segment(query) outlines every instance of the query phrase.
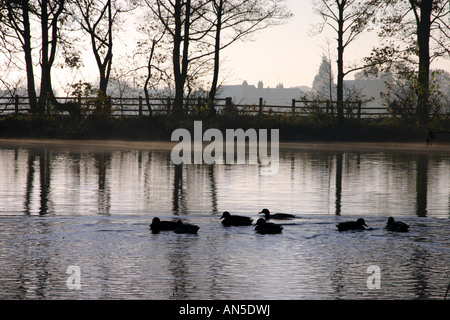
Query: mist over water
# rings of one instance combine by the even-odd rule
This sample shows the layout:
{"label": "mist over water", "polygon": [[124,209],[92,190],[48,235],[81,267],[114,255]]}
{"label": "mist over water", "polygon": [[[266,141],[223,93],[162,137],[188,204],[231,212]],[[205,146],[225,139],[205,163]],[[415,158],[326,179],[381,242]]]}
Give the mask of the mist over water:
{"label": "mist over water", "polygon": [[[274,176],[261,175],[259,165],[173,165],[168,151],[146,150],[82,151],[69,148],[37,148],[4,146],[0,148],[0,298],[7,299],[393,299],[442,299],[450,279],[450,179],[450,159],[448,154],[377,152],[280,151],[279,172]],[[256,221],[262,208],[298,215],[295,219],[283,222],[284,230],[280,235],[257,235],[252,227],[223,227],[219,219],[223,211],[250,216]],[[148,227],[155,215],[164,220],[178,219],[200,225],[198,235],[181,235],[171,232],[151,233]],[[334,224],[364,216],[370,230],[360,232],[338,232]],[[407,233],[393,233],[383,229],[389,215],[408,223],[411,230]],[[367,267],[377,265],[380,269],[380,289],[369,289]],[[67,283],[69,266],[79,266],[81,289],[70,289]]]}

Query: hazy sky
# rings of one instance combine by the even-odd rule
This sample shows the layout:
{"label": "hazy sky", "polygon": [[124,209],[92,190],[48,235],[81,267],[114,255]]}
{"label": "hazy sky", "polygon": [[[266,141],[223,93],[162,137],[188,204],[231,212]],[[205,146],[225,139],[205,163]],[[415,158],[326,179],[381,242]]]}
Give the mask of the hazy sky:
{"label": "hazy sky", "polygon": [[[273,87],[280,83],[287,87],[302,85],[311,86],[314,78],[318,71],[322,55],[327,47],[327,38],[334,59],[337,46],[333,31],[326,29],[320,35],[311,35],[312,25],[321,22],[321,17],[313,12],[313,0],[286,0],[287,4],[294,16],[288,23],[278,26],[273,26],[259,32],[252,36],[253,40],[237,43],[224,52],[225,60],[223,76],[229,74],[226,83],[240,83],[244,80],[256,85],[259,80],[263,81],[265,86]],[[354,61],[358,60],[351,51],[356,45],[355,41],[355,45],[351,45],[346,53]],[[362,45],[367,48],[363,53],[368,53],[376,37],[372,37],[372,43],[366,42]],[[359,46],[358,51],[363,52]],[[362,42],[361,38],[358,42]]]}
{"label": "hazy sky", "polygon": [[[336,34],[330,27],[326,28],[322,34],[311,36],[312,25],[321,22],[321,17],[313,11],[313,0],[286,0],[287,4],[294,16],[287,24],[276,26],[260,31],[253,36],[254,41],[238,42],[222,53],[225,58],[221,76],[227,76],[224,84],[239,84],[246,79],[249,84],[257,85],[258,80],[263,80],[264,87],[273,87],[282,82],[285,87],[289,87],[302,85],[311,86],[314,78],[318,71],[324,49],[327,45],[327,38],[333,57],[332,63],[335,68],[337,42],[335,38]],[[374,32],[361,35],[347,47],[344,57],[345,65],[355,64],[370,53],[372,47],[377,45],[378,39]],[[446,59],[432,64],[432,68],[443,68],[450,72],[450,60]],[[349,74],[346,79],[352,79],[354,74]]]}
{"label": "hazy sky", "polygon": [[[321,17],[314,12],[313,0],[286,0],[286,4],[293,14],[293,18],[281,26],[273,26],[252,35],[251,39],[235,43],[222,52],[221,76],[224,80],[222,84],[240,84],[245,80],[250,84],[257,85],[258,81],[263,81],[265,87],[274,87],[281,82],[286,87],[300,86],[304,85],[311,87],[314,77],[318,72],[322,56],[329,45],[332,55],[332,67],[336,69],[336,51],[337,44],[335,31],[328,27],[319,35],[311,35],[313,25],[321,22]],[[83,81],[96,82],[98,77],[98,72],[88,42],[84,45],[87,51],[84,58],[85,68],[77,71],[72,70],[59,73],[53,75],[54,88],[67,87],[67,83],[75,83],[80,77]],[[375,33],[363,34],[346,48],[344,59],[345,65],[358,64],[364,56],[369,54],[373,46],[377,45],[379,40]],[[135,43],[123,35],[121,40],[115,43],[115,62],[120,61],[121,54],[131,52]],[[441,68],[450,72],[450,59],[433,62],[432,68]],[[349,74],[345,79],[352,79],[354,74]],[[122,46],[122,50],[116,49]]]}

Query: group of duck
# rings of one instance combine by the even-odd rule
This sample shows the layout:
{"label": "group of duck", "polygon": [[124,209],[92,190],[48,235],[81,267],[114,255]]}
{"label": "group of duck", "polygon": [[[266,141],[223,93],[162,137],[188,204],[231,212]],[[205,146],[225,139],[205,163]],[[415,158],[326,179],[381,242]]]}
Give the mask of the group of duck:
{"label": "group of duck", "polygon": [[[255,232],[262,234],[277,234],[282,232],[283,226],[280,224],[273,223],[267,221],[272,219],[277,220],[287,220],[296,218],[295,215],[283,213],[279,213],[271,214],[268,209],[264,209],[258,214],[264,214],[264,218],[259,218],[256,223],[255,228]],[[178,234],[186,233],[191,234],[198,234],[199,226],[183,222],[181,220],[173,221],[161,221],[158,217],[154,217],[150,228],[153,233],[158,233],[161,231],[172,231]],[[249,217],[238,215],[231,215],[227,210],[221,215],[222,224],[227,227],[236,226],[250,226],[254,220]],[[336,226],[339,231],[358,230],[366,230],[367,225],[363,218],[360,218],[355,221],[349,221],[338,223]],[[389,217],[386,226],[387,231],[406,232],[409,230],[409,226],[405,223],[400,221],[395,221],[393,217]]]}
{"label": "group of duck", "polygon": [[[355,221],[352,221],[342,222],[336,225],[339,231],[358,230],[366,230],[366,226],[368,228],[367,224],[363,218],[360,218]],[[390,231],[401,232],[407,232],[409,229],[409,225],[401,221],[395,221],[394,217],[389,217],[386,226],[385,225],[386,230]]]}

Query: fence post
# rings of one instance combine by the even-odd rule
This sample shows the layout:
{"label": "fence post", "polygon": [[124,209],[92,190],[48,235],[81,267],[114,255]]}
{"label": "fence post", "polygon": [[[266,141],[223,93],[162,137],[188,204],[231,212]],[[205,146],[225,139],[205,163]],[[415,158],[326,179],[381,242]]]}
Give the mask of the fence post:
{"label": "fence post", "polygon": [[292,99],[292,105],[291,105],[292,107],[291,112],[292,110],[292,115],[295,115],[295,99]]}
{"label": "fence post", "polygon": [[19,96],[17,95],[15,95],[15,115],[18,115],[19,111]]}
{"label": "fence post", "polygon": [[358,101],[358,119],[362,118],[361,117],[361,108],[362,104],[361,101]]}
{"label": "fence post", "polygon": [[259,107],[258,112],[260,116],[262,114],[263,104],[263,99],[261,96],[259,99]]}
{"label": "fence post", "polygon": [[167,113],[169,114],[171,110],[172,106],[171,105],[171,99],[169,98],[167,98]]}
{"label": "fence post", "polygon": [[139,96],[139,117],[142,117],[143,105],[142,100],[142,96]]}
{"label": "fence post", "polygon": [[[107,111],[107,114],[110,115],[112,110],[112,100],[111,96],[107,96],[106,101],[106,103],[105,107]],[[121,105],[121,109],[123,110],[123,108]]]}
{"label": "fence post", "polygon": [[225,104],[226,107],[229,108],[232,106],[232,98],[230,97],[226,97]]}
{"label": "fence post", "polygon": [[77,106],[80,111],[82,106],[81,103],[81,94],[78,94],[77,97]]}

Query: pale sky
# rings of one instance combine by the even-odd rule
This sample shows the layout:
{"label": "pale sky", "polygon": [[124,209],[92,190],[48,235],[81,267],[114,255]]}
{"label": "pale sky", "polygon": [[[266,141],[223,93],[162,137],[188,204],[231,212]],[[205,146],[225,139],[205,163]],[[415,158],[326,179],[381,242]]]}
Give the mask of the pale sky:
{"label": "pale sky", "polygon": [[[337,44],[335,31],[328,27],[320,35],[311,36],[312,25],[321,22],[321,17],[313,11],[313,0],[286,0],[287,4],[294,16],[289,22],[280,26],[274,26],[259,32],[253,36],[254,41],[236,43],[221,54],[226,57],[222,69],[222,76],[228,75],[223,84],[241,84],[245,79],[250,84],[257,85],[259,80],[263,81],[265,87],[273,87],[282,82],[285,87],[290,87],[304,85],[311,87],[314,77],[318,72],[322,55],[327,45],[327,38],[332,54],[332,67],[336,69]],[[377,46],[379,41],[377,34],[373,32],[361,35],[347,47],[344,56],[344,65],[358,64],[364,56],[368,56],[373,46]],[[432,63],[432,68],[440,68],[450,71],[450,59],[442,60]],[[352,79],[354,74],[350,73],[345,79]]]}
{"label": "pale sky", "polygon": [[[311,86],[314,78],[318,71],[324,49],[327,45],[327,38],[330,45],[331,52],[334,59],[337,46],[334,32],[329,28],[317,35],[311,35],[312,25],[321,22],[321,17],[314,13],[312,0],[287,0],[287,4],[293,14],[293,18],[288,23],[278,26],[273,26],[259,32],[251,37],[255,40],[236,43],[222,54],[226,57],[222,75],[229,74],[225,82],[229,84],[239,84],[246,80],[250,84],[256,85],[259,80],[263,81],[265,87],[273,87],[282,82],[285,88],[302,85]],[[377,40],[375,36],[371,38],[372,43],[365,41],[367,37],[349,46],[346,54],[353,63],[357,61],[356,55],[350,51],[357,46],[359,53],[369,53],[373,42]],[[363,51],[361,47],[365,47]]]}
{"label": "pale sky", "polygon": [[[331,50],[334,69],[337,44],[335,38],[335,32],[329,28],[317,35],[311,35],[312,25],[321,22],[321,17],[313,12],[313,0],[286,0],[286,4],[294,16],[287,23],[277,26],[272,26],[251,35],[249,39],[237,42],[221,52],[222,61],[220,75],[223,80],[222,84],[239,85],[245,80],[250,84],[256,85],[260,80],[264,82],[264,87],[274,87],[281,83],[286,87],[303,86],[312,86],[313,80],[319,69],[322,55],[327,45],[327,38]],[[378,40],[376,36],[369,37],[365,36],[350,45],[345,57],[349,64],[358,62],[362,54],[369,54],[374,41]],[[85,81],[95,82],[98,77],[98,72],[90,48],[86,45],[87,53],[84,59],[85,68],[80,73]],[[117,64],[122,54],[128,51],[134,46],[134,42],[122,35],[115,45],[115,63]],[[70,77],[60,81],[61,85],[71,82]],[[359,56],[352,51],[356,46]],[[58,82],[59,78],[57,75],[53,78]],[[348,79],[352,78],[349,74]]]}
{"label": "pale sky", "polygon": [[[256,33],[251,36],[252,40],[248,40],[237,42],[221,52],[222,60],[220,75],[223,80],[222,84],[240,85],[245,80],[250,84],[256,86],[259,80],[263,81],[265,87],[274,87],[281,83],[286,87],[303,86],[311,87],[314,77],[318,72],[322,57],[328,42],[332,55],[332,65],[336,75],[336,52],[337,45],[335,31],[328,27],[320,34],[311,36],[312,26],[320,22],[322,18],[314,12],[313,0],[286,0],[286,4],[293,14],[293,18],[283,25],[269,27]],[[77,82],[79,77],[84,81],[95,82],[98,77],[98,71],[88,43],[84,46],[87,51],[84,61],[86,68],[76,71],[72,70],[53,75],[54,88],[65,87],[69,83]],[[369,55],[372,47],[377,45],[379,40],[375,33],[361,35],[346,48],[344,59],[345,65],[358,64],[364,56]],[[135,43],[128,38],[122,35],[121,44],[115,43],[115,50],[122,45],[126,52],[131,51]],[[450,72],[450,59],[433,62],[432,68],[440,68]],[[115,63],[119,62],[122,52],[115,51]],[[349,74],[345,79],[352,79],[354,74]]]}

